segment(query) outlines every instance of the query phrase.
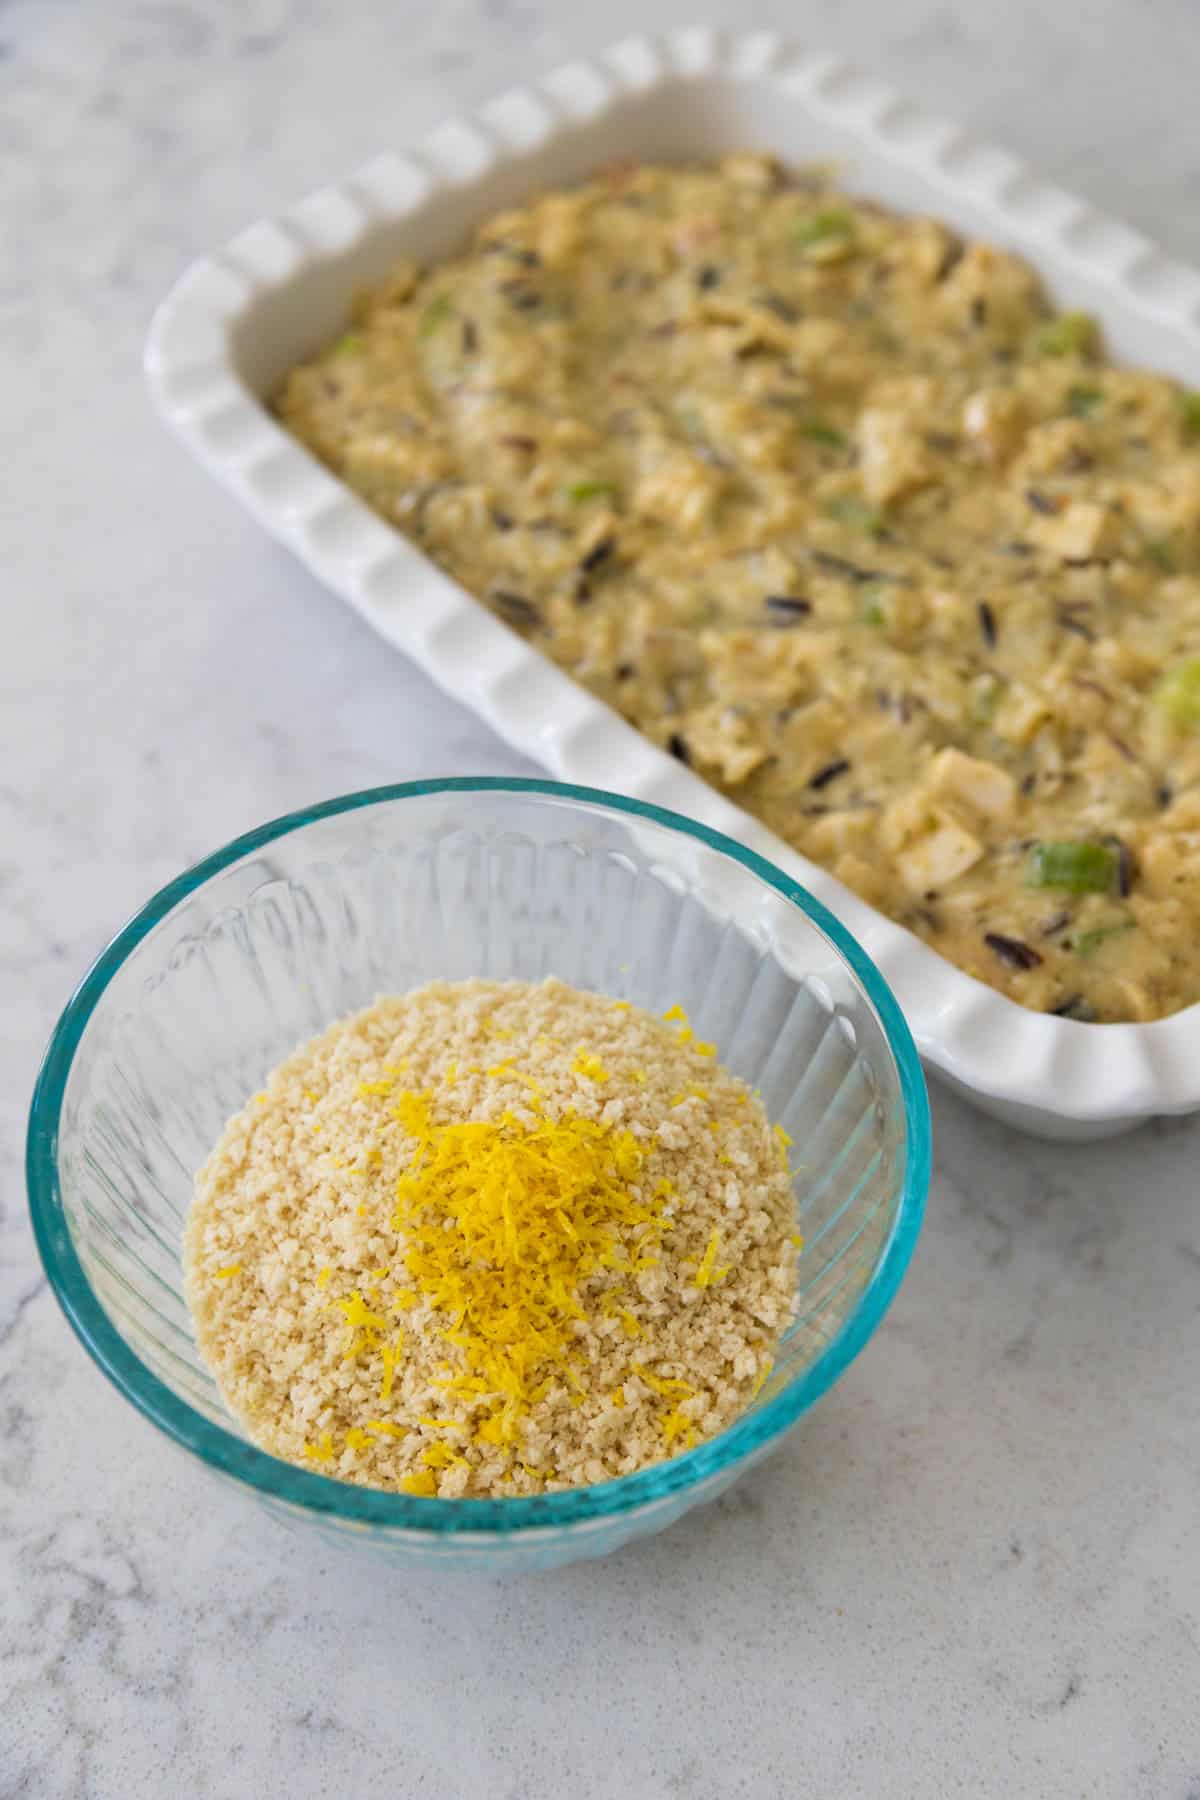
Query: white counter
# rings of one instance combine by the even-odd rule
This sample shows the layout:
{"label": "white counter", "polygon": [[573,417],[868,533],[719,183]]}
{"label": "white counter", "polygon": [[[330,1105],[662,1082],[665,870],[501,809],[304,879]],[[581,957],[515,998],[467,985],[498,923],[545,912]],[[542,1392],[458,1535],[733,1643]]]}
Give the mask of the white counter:
{"label": "white counter", "polygon": [[[160,433],[142,392],[137,360],[149,307],[190,254],[450,110],[647,20],[635,1],[470,0],[337,6],[330,0],[78,6],[23,0],[0,19],[0,153],[3,157],[3,643],[0,660],[0,1633],[0,1794],[7,1800],[254,1800],[435,1795],[451,1800],[812,1798],[816,1800],[1196,1800],[1200,1792],[1200,1126],[1175,1126],[1090,1149],[1053,1149],[1016,1138],[935,1092],[938,1160],[926,1231],[909,1280],[879,1337],[788,1446],[715,1508],[612,1560],[516,1584],[406,1574],[307,1548],[178,1457],[114,1393],[76,1345],[41,1278],[25,1217],[19,1146],[37,1055],[69,988],[122,917],[192,859],[261,819],[333,792],[422,774],[517,770],[520,762],[274,550]],[[1200,20],[1183,1],[940,6],[933,0],[812,0],[803,11],[762,0],[755,16],[852,54],[1190,256],[1200,259]],[[710,0],[707,17],[744,23],[742,8]],[[688,6],[661,4],[651,22],[683,22]]]}

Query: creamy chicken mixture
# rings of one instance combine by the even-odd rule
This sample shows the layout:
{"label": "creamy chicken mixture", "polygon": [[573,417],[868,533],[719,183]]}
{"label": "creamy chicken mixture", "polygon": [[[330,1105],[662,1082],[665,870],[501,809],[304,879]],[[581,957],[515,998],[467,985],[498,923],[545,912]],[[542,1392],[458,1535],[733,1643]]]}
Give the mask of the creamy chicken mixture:
{"label": "creamy chicken mixture", "polygon": [[1200,399],[1163,377],[1108,365],[1090,318],[1054,312],[1025,262],[925,219],[897,217],[836,190],[823,174],[788,175],[767,159],[738,155],[715,167],[621,168],[489,220],[462,254],[429,269],[403,264],[360,302],[352,331],[288,378],[277,405],[285,424],[377,509],[522,635],[776,832],[961,966],[1026,1005],[1088,1021],[1156,1018],[1200,999]]}

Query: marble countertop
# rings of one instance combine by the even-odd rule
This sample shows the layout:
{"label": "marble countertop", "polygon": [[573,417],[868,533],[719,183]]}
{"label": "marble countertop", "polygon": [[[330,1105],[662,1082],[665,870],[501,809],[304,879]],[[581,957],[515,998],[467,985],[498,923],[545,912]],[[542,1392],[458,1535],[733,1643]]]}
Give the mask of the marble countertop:
{"label": "marble countertop", "polygon": [[[288,1535],[164,1446],[85,1359],[46,1289],[28,1232],[19,1151],[36,1058],[72,983],[124,915],[186,863],[260,819],[344,789],[436,772],[519,770],[520,762],[275,549],[162,436],[142,390],[137,359],[150,306],[187,258],[251,218],[526,73],[647,22],[645,4],[610,0],[601,17],[577,0],[373,0],[112,0],[100,8],[17,0],[0,17],[0,137],[4,166],[4,636],[0,698],[0,1785],[3,1800],[219,1800],[354,1794],[722,1800],[735,1796],[1200,1800],[1200,1120],[1089,1149],[1035,1145],[934,1093],[938,1160],[926,1231],[909,1280],[879,1337],[785,1449],[713,1508],[609,1561],[514,1583],[378,1569]],[[1189,0],[947,6],[931,0],[760,0],[755,17],[849,52],[1192,257],[1200,259],[1200,114],[1195,107],[1196,13]],[[692,5],[661,0],[653,22],[686,22]],[[743,22],[733,0],[709,0],[708,17]]]}

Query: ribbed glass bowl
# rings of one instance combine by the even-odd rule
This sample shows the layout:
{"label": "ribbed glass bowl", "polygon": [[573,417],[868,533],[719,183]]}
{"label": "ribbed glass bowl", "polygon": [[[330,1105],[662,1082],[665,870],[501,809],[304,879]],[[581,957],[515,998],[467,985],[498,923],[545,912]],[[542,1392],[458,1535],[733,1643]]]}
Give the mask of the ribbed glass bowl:
{"label": "ribbed glass bowl", "polygon": [[[861,1350],[897,1289],[917,1237],[928,1179],[930,1139],[925,1087],[911,1037],[882,978],[844,930],[800,887],[739,845],[679,816],[601,792],[532,781],[473,779],[410,784],[354,794],[265,825],[212,856],[158,894],[104,951],[65,1010],[49,1046],[32,1103],[27,1169],[34,1228],[51,1285],[84,1346],[122,1393],[164,1433],[286,1520],[398,1557],[497,1569],[547,1566],[609,1551],[714,1497],[770,1450]],[[804,1236],[799,1313],[758,1402],[722,1434],[679,1457],[628,1477],[559,1494],[487,1501],[428,1499],[360,1488],[280,1461],[247,1442],[198,1357],[183,1294],[180,1244],[194,1173],[230,1116],[287,1053],[342,1015],[435,978],[537,979],[547,974],[661,1012],[678,1003],[728,1067],[760,1090],[770,1115],[792,1136],[797,1217]]]}

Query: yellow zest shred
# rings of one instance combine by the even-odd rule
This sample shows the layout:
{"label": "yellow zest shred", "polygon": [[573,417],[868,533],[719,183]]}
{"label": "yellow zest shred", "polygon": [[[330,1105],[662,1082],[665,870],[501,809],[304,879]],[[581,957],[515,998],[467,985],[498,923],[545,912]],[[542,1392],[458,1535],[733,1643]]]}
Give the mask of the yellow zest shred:
{"label": "yellow zest shred", "polygon": [[794,1141],[781,1124],[776,1123],[773,1129],[775,1137],[781,1149],[785,1151],[792,1146]]}
{"label": "yellow zest shred", "polygon": [[386,1328],[387,1320],[369,1309],[360,1292],[356,1288],[349,1298],[339,1300],[334,1303],[344,1316],[349,1333],[347,1347],[343,1354],[347,1359],[373,1347],[378,1333]]}
{"label": "yellow zest shred", "polygon": [[465,1429],[461,1421],[452,1418],[444,1419],[439,1419],[430,1415],[420,1415],[418,1419],[418,1423],[429,1428],[439,1430],[461,1430]]}
{"label": "yellow zest shred", "polygon": [[638,1085],[645,1085],[648,1080],[647,1072],[641,1066],[636,1066],[629,1069],[628,1074],[629,1079]]}
{"label": "yellow zest shred", "polygon": [[329,1266],[325,1264],[318,1272],[316,1279],[317,1286],[322,1288],[326,1286],[331,1276],[331,1270]]}
{"label": "yellow zest shred", "polygon": [[767,1357],[758,1375],[751,1392],[751,1397],[756,1398],[762,1390],[774,1366],[774,1358]]}
{"label": "yellow zest shred", "polygon": [[694,1278],[694,1286],[702,1289],[716,1284],[729,1273],[729,1266],[716,1267],[716,1257],[719,1249],[720,1235],[719,1230],[714,1230],[711,1236],[704,1255]]}
{"label": "yellow zest shred", "polygon": [[436,1497],[438,1491],[436,1477],[429,1469],[402,1478],[399,1485],[403,1491],[411,1495],[426,1497]]}
{"label": "yellow zest shred", "polygon": [[345,1442],[348,1447],[355,1450],[362,1450],[370,1447],[370,1438],[365,1430],[356,1427],[346,1431]]}
{"label": "yellow zest shred", "polygon": [[631,1003],[627,1001],[613,1001],[612,1006],[613,1010],[631,1010]]}
{"label": "yellow zest shred", "polygon": [[688,1015],[680,1005],[674,1004],[662,1014],[663,1021],[668,1022],[678,1021],[685,1025],[688,1023]]}
{"label": "yellow zest shred", "polygon": [[804,1238],[799,1232],[791,1234],[790,1239],[791,1244],[798,1250],[802,1250],[804,1243]]}
{"label": "yellow zest shred", "polygon": [[222,1281],[230,1279],[237,1274],[241,1272],[243,1265],[239,1263],[235,1263],[219,1268],[215,1271],[215,1278]]}
{"label": "yellow zest shred", "polygon": [[615,1388],[610,1396],[610,1402],[616,1409],[623,1409],[626,1403],[623,1385]]}
{"label": "yellow zest shred", "polygon": [[303,1098],[311,1102],[317,1102],[318,1096],[315,1091],[306,1088],[302,1090]]}
{"label": "yellow zest shred", "polygon": [[618,1313],[627,1335],[631,1338],[636,1338],[642,1336],[642,1327],[635,1317],[627,1309],[623,1308]]}
{"label": "yellow zest shred", "polygon": [[690,1420],[677,1409],[673,1409],[660,1416],[659,1425],[667,1448],[671,1449],[677,1439],[682,1438],[684,1449],[691,1449],[699,1440],[698,1435]]}
{"label": "yellow zest shred", "polygon": [[712,1057],[716,1055],[716,1044],[707,1041],[695,1040],[693,1043],[693,1048],[696,1053],[704,1057]]}
{"label": "yellow zest shred", "polygon": [[304,1446],[304,1454],[311,1460],[321,1463],[330,1462],[334,1456],[334,1450],[331,1433],[325,1431],[315,1445],[306,1442]]}
{"label": "yellow zest shred", "polygon": [[571,1066],[572,1071],[593,1082],[600,1082],[609,1079],[609,1073],[597,1056],[581,1048],[577,1054]]}
{"label": "yellow zest shred", "polygon": [[389,1421],[377,1420],[368,1420],[366,1431],[379,1435],[397,1437],[405,1435],[405,1428]]}
{"label": "yellow zest shred", "polygon": [[[398,1183],[394,1226],[403,1239],[403,1257],[412,1286],[396,1302],[423,1300],[439,1321],[440,1334],[459,1356],[445,1386],[464,1397],[490,1396],[489,1411],[473,1425],[475,1441],[501,1446],[515,1442],[519,1423],[551,1376],[566,1379],[581,1400],[586,1393],[563,1367],[574,1341],[574,1322],[583,1316],[581,1285],[620,1258],[622,1234],[657,1221],[663,1200],[635,1196],[632,1190],[646,1154],[630,1131],[569,1113],[557,1120],[538,1118],[534,1124],[507,1109],[496,1118],[441,1125],[433,1121],[428,1093],[398,1094],[395,1111],[412,1146],[408,1166]],[[620,1313],[631,1337],[642,1329],[627,1310]]]}
{"label": "yellow zest shred", "polygon": [[457,1078],[458,1072],[457,1061],[452,1061],[447,1064],[442,1077],[444,1084],[448,1086],[453,1086]]}
{"label": "yellow zest shred", "polygon": [[697,1391],[686,1382],[675,1378],[657,1377],[638,1363],[630,1363],[630,1370],[652,1391],[664,1397],[691,1397]]}
{"label": "yellow zest shred", "polygon": [[431,1469],[443,1469],[454,1466],[469,1466],[467,1459],[456,1453],[446,1444],[439,1442],[427,1447],[422,1453],[420,1459],[423,1465]]}
{"label": "yellow zest shred", "polygon": [[396,1294],[392,1302],[392,1308],[396,1311],[407,1311],[418,1304],[420,1296],[413,1289],[405,1289]]}
{"label": "yellow zest shred", "polygon": [[394,1086],[394,1076],[385,1079],[371,1082],[365,1081],[359,1083],[357,1089],[358,1095],[363,1097],[382,1096],[389,1094]]}
{"label": "yellow zest shred", "polygon": [[395,1368],[399,1347],[398,1342],[396,1345],[386,1344],[381,1347],[381,1358],[383,1365],[383,1373],[380,1390],[380,1401],[386,1403],[391,1395],[394,1379]]}

